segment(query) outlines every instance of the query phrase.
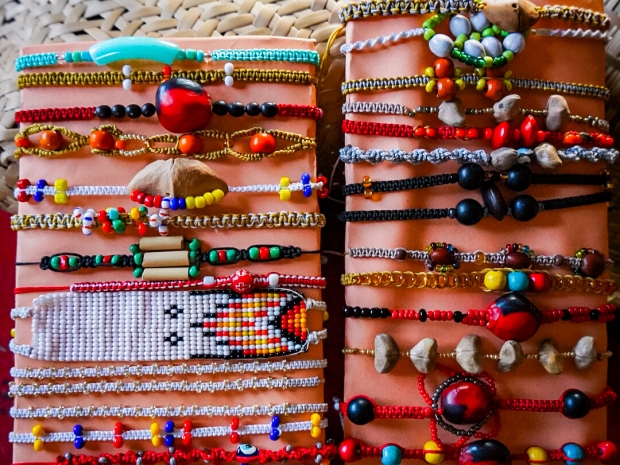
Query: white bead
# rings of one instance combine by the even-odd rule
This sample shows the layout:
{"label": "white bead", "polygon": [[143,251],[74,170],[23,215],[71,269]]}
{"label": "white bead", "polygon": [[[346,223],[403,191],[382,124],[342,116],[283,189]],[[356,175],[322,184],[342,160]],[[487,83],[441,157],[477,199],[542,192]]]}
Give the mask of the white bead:
{"label": "white bead", "polygon": [[203,284],[209,286],[215,284],[215,280],[214,276],[205,276],[203,279]]}
{"label": "white bead", "polygon": [[486,17],[483,12],[480,12],[470,15],[470,20],[471,24],[476,31],[480,32],[492,25],[491,24]]}
{"label": "white bead", "polygon": [[463,34],[468,36],[471,32],[472,27],[469,19],[463,15],[459,14],[453,16],[450,20],[449,27],[452,34],[456,37]]}
{"label": "white bead", "polygon": [[167,220],[169,217],[169,209],[167,208],[161,208],[158,213],[160,218],[163,220]]}
{"label": "white bead", "polygon": [[279,275],[276,273],[272,273],[268,275],[268,282],[271,287],[274,287],[278,285],[279,283]]}
{"label": "white bead", "polygon": [[482,39],[481,43],[485,50],[487,55],[493,57],[497,57],[501,55],[503,51],[502,45],[500,41],[494,37],[489,36]]}
{"label": "white bead", "polygon": [[224,84],[229,87],[233,86],[234,82],[234,80],[232,76],[225,76],[224,80]]}
{"label": "white bead", "polygon": [[448,36],[444,34],[436,34],[429,40],[429,47],[432,53],[439,57],[449,57],[454,46],[453,40]]}
{"label": "white bead", "polygon": [[170,202],[169,198],[165,197],[162,200],[161,204],[161,208],[164,209],[169,209],[170,207]]}
{"label": "white bead", "polygon": [[159,235],[162,236],[166,236],[170,233],[169,232],[167,224],[160,224],[158,228]]}
{"label": "white bead", "polygon": [[469,39],[464,44],[464,52],[472,56],[477,57],[481,57],[485,56],[485,50],[481,43],[477,40]]}
{"label": "white bead", "polygon": [[149,218],[149,226],[155,228],[161,225],[161,218],[156,214],[152,214]]}
{"label": "white bead", "polygon": [[503,42],[504,48],[516,54],[520,53],[524,50],[525,46],[525,39],[522,33],[514,32],[516,33],[512,33],[505,37]]}
{"label": "white bead", "polygon": [[84,213],[82,208],[78,207],[76,207],[73,212],[73,217],[77,219],[80,219]]}
{"label": "white bead", "polygon": [[129,65],[127,64],[122,67],[122,74],[125,76],[130,76],[132,71],[132,67]]}
{"label": "white bead", "polygon": [[87,236],[90,236],[92,233],[92,226],[83,226],[82,229],[82,233]]}
{"label": "white bead", "polygon": [[129,79],[124,79],[122,82],[123,89],[126,90],[131,90],[132,86],[132,81]]}
{"label": "white bead", "polygon": [[234,70],[234,66],[233,63],[229,62],[227,62],[224,66],[224,72],[228,75],[232,74]]}

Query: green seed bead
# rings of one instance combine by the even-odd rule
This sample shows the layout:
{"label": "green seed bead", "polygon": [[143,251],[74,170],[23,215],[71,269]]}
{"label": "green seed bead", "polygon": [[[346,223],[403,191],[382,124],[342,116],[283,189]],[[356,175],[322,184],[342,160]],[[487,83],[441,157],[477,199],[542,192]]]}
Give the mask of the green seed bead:
{"label": "green seed bead", "polygon": [[136,278],[141,278],[144,270],[143,269],[138,267],[139,268],[135,268],[133,272],[133,276]]}
{"label": "green seed bead", "polygon": [[453,50],[458,49],[458,50],[462,50],[464,45],[464,43],[459,41],[455,41]]}
{"label": "green seed bead", "polygon": [[428,19],[424,21],[422,25],[423,29],[432,29],[432,24],[430,19]]}
{"label": "green seed bead", "polygon": [[196,50],[192,49],[186,49],[185,51],[185,55],[187,60],[192,60],[192,61],[196,60],[196,54],[197,54]]}
{"label": "green seed bead", "polygon": [[494,32],[496,34],[501,34],[502,30],[501,29],[498,25],[492,25],[491,28]]}
{"label": "green seed bead", "polygon": [[507,61],[511,61],[514,57],[514,53],[513,52],[509,50],[505,50],[502,54],[502,55]]}
{"label": "green seed bead", "polygon": [[493,58],[489,56],[485,56],[484,58],[483,56],[483,65],[478,67],[483,67],[488,68],[492,67],[494,63],[494,59]]}
{"label": "green seed bead", "polygon": [[452,57],[460,60],[463,53],[457,48],[456,47],[452,49],[451,54]]}
{"label": "green seed bead", "polygon": [[177,52],[175,59],[178,60],[185,60],[186,58],[186,54],[184,50],[180,49]]}
{"label": "green seed bead", "polygon": [[226,251],[226,257],[229,262],[233,262],[236,261],[237,257],[237,251],[234,249],[229,249],[227,250]]}
{"label": "green seed bead", "polygon": [[457,41],[463,44],[465,42],[469,39],[468,38],[465,34],[460,34],[455,38],[455,42],[457,42]]}
{"label": "green seed bead", "polygon": [[248,251],[248,255],[252,260],[256,260],[260,258],[259,249],[258,247],[250,247],[250,249]]}
{"label": "green seed bead", "polygon": [[120,260],[120,256],[118,255],[113,255],[111,259],[111,264],[115,266],[119,264]]}
{"label": "green seed bead", "polygon": [[99,265],[103,263],[103,255],[100,254],[95,256],[95,264],[98,265]]}
{"label": "green seed bead", "polygon": [[140,216],[146,216],[148,213],[148,208],[146,206],[142,206],[138,208],[140,209],[139,210]]}
{"label": "green seed bead", "polygon": [[190,251],[189,254],[189,259],[190,263],[196,263],[197,261],[199,252],[197,251]]}
{"label": "green seed bead", "polygon": [[276,259],[280,258],[280,251],[281,253],[280,247],[276,247],[278,246],[274,247],[271,247],[270,250],[270,258],[272,259]]}
{"label": "green seed bead", "polygon": [[470,39],[479,41],[481,37],[480,33],[478,32],[474,32],[470,35]]}
{"label": "green seed bead", "polygon": [[140,250],[139,244],[132,244],[131,246],[130,244],[129,251],[133,254],[135,254],[141,251]]}
{"label": "green seed bead", "polygon": [[190,277],[195,277],[199,276],[200,273],[199,269],[195,266],[191,266],[188,271]]}
{"label": "green seed bead", "polygon": [[463,62],[469,66],[474,66],[477,60],[475,59],[478,58],[470,55],[467,55],[463,53],[462,55],[462,59],[464,56],[465,61]]}
{"label": "green seed bead", "polygon": [[143,253],[139,252],[135,254],[134,253],[133,259],[135,264],[139,266],[142,265],[143,261]]}
{"label": "green seed bead", "polygon": [[197,239],[193,239],[188,246],[190,250],[197,251],[195,250],[200,250],[201,246],[201,242]]}
{"label": "green seed bead", "polygon": [[494,32],[493,28],[489,27],[490,28],[485,28],[482,32],[482,37],[490,37],[495,35],[495,30]]}
{"label": "green seed bead", "polygon": [[219,259],[218,251],[212,250],[209,253],[209,262],[212,263],[218,263]]}
{"label": "green seed bead", "polygon": [[424,39],[428,41],[429,40],[435,35],[435,31],[432,29],[426,29],[424,32]]}
{"label": "green seed bead", "polygon": [[59,269],[60,263],[60,258],[57,256],[51,258],[50,263],[51,268],[55,269]]}
{"label": "green seed bead", "polygon": [[125,225],[123,221],[119,219],[112,221],[112,226],[114,230],[118,233],[120,233],[124,232],[125,228]]}
{"label": "green seed bead", "polygon": [[69,257],[68,261],[70,269],[71,268],[77,268],[78,266],[78,258],[76,257]]}
{"label": "green seed bead", "polygon": [[506,37],[509,35],[509,32],[502,30],[500,32],[501,37],[505,38]]}
{"label": "green seed bead", "polygon": [[76,52],[72,52],[72,58],[73,62],[82,62],[82,59],[81,52],[77,51]]}

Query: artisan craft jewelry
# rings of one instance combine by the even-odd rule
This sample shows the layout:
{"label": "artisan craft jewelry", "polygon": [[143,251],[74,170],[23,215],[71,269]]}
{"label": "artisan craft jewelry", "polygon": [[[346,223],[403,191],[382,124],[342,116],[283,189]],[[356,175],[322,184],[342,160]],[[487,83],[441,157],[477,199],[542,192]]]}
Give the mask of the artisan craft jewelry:
{"label": "artisan craft jewelry", "polygon": [[576,323],[596,322],[604,324],[614,319],[617,309],[614,304],[605,304],[595,308],[573,306],[541,312],[536,306],[520,293],[512,292],[500,296],[485,309],[469,309],[465,311],[425,310],[401,309],[391,310],[387,308],[350,306],[344,306],[344,316],[348,318],[367,318],[417,321],[421,323],[429,321],[447,322],[451,321],[465,325],[486,328],[499,338],[505,341],[511,340],[519,342],[527,341],[535,335],[541,324],[565,321]]}
{"label": "artisan craft jewelry", "polygon": [[[66,155],[85,147],[95,154],[105,156],[119,156],[132,157],[148,153],[171,155],[190,155],[198,159],[215,160],[227,155],[233,156],[244,161],[259,161],[265,157],[293,154],[298,151],[316,147],[316,139],[278,130],[265,130],[259,127],[234,132],[230,134],[215,130],[200,130],[180,136],[165,134],[147,137],[141,135],[124,133],[114,125],[103,125],[92,130],[89,136],[85,136],[60,126],[34,124],[16,135],[15,142],[17,149],[14,153],[16,157],[28,154],[43,157],[52,157]],[[240,153],[233,148],[236,140],[250,137],[250,153]],[[212,151],[205,151],[203,138],[223,141],[224,148]],[[289,146],[276,150],[276,139],[291,142]],[[28,136],[39,134],[39,146],[33,146]],[[138,141],[142,146],[138,148],[131,148],[132,141]],[[63,136],[67,137],[72,142],[66,143]]]}
{"label": "artisan craft jewelry", "polygon": [[602,361],[612,356],[610,351],[596,352],[594,337],[590,336],[583,336],[570,352],[560,352],[555,342],[551,339],[546,339],[540,342],[538,353],[525,353],[519,342],[509,340],[505,342],[499,352],[486,354],[482,350],[482,341],[479,336],[472,334],[463,337],[455,349],[450,352],[439,353],[437,341],[432,338],[424,338],[408,351],[401,350],[395,341],[390,335],[381,332],[375,336],[374,349],[345,348],[341,351],[347,355],[364,355],[373,357],[375,370],[381,374],[389,373],[396,365],[400,357],[408,357],[418,372],[426,374],[435,370],[437,359],[447,359],[454,358],[464,371],[474,374],[482,373],[484,369],[483,363],[485,359],[497,361],[497,370],[501,372],[510,372],[527,360],[538,360],[549,374],[561,374],[564,368],[564,358],[573,358],[577,368],[583,370],[589,367],[595,361]]}
{"label": "artisan craft jewelry", "polygon": [[73,443],[76,449],[81,449],[85,447],[87,442],[113,442],[114,448],[121,448],[127,441],[141,441],[150,440],[155,447],[162,445],[173,447],[176,439],[182,439],[183,446],[191,446],[193,438],[204,438],[229,436],[231,443],[238,444],[243,436],[256,435],[268,435],[271,440],[277,441],[283,433],[310,431],[313,438],[318,438],[323,430],[327,425],[327,419],[322,419],[319,414],[313,413],[310,421],[282,422],[279,415],[274,415],[269,423],[241,425],[239,418],[234,418],[229,426],[211,426],[195,427],[190,420],[184,421],[182,429],[176,429],[173,420],[166,421],[163,432],[157,422],[152,423],[149,429],[142,430],[136,429],[128,429],[120,422],[115,422],[113,430],[103,431],[85,431],[81,424],[76,424],[71,432],[47,432],[40,423],[34,426],[31,433],[9,433],[9,442],[16,444],[32,444],[35,451],[43,451],[45,443]]}
{"label": "artisan craft jewelry", "polygon": [[[299,292],[283,289],[268,290],[240,294],[230,291],[178,291],[78,293],[57,293],[44,295],[34,300],[32,308],[22,307],[11,312],[12,318],[32,318],[32,345],[13,345],[14,350],[35,359],[57,361],[161,361],[165,360],[262,358],[294,355],[307,351],[310,344],[316,344],[326,337],[326,331],[310,332],[307,326],[307,311],[313,309],[325,312],[325,303],[306,298]],[[71,337],[71,328],[81,328],[80,337]],[[51,334],[61,331],[68,337],[51,338]],[[112,309],[114,309],[114,319],[105,319]],[[100,331],[108,335],[103,340],[99,337]]]}
{"label": "artisan craft jewelry", "polygon": [[564,160],[569,161],[587,160],[591,162],[598,162],[603,161],[614,164],[618,157],[618,150],[595,147],[588,150],[578,146],[572,147],[565,150],[556,150],[550,143],[545,151],[538,149],[538,153],[530,150],[522,151],[506,147],[488,153],[483,150],[476,150],[472,151],[464,148],[450,150],[443,148],[438,148],[431,151],[424,149],[416,149],[410,152],[399,149],[370,149],[366,150],[349,145],[340,149],[340,160],[345,163],[358,163],[363,161],[374,164],[386,161],[397,163],[407,162],[416,165],[426,162],[434,164],[455,161],[462,163],[468,162],[483,165],[489,165],[501,170],[505,170],[518,163],[528,163],[535,160],[544,168],[555,169],[559,167]]}
{"label": "artisan craft jewelry", "polygon": [[472,442],[461,447],[455,447],[448,445],[440,446],[438,440],[428,440],[421,449],[408,449],[392,443],[385,444],[380,447],[370,446],[356,439],[347,438],[339,444],[339,456],[345,462],[352,462],[365,458],[381,458],[382,465],[400,465],[402,460],[423,460],[428,463],[439,464],[445,460],[452,461],[458,461],[458,465],[474,465],[478,463],[491,463],[495,465],[509,465],[514,461],[523,461],[533,465],[551,462],[563,461],[566,465],[581,463],[588,458],[599,460],[606,464],[612,464],[618,453],[618,449],[614,443],[607,441],[598,442],[595,446],[582,446],[571,442],[564,444],[560,449],[548,450],[538,446],[529,446],[525,452],[512,454],[504,444],[494,439],[483,439]]}
{"label": "artisan craft jewelry", "polygon": [[534,265],[546,267],[568,267],[576,274],[583,276],[595,278],[601,275],[607,268],[611,268],[614,264],[614,260],[605,260],[604,255],[594,249],[586,248],[579,248],[573,256],[555,255],[537,255],[529,246],[516,243],[508,244],[496,253],[486,253],[480,250],[473,252],[461,252],[451,244],[443,242],[433,242],[423,250],[408,250],[404,248],[389,249],[369,248],[352,248],[344,253],[354,258],[387,258],[399,261],[412,260],[423,261],[428,270],[442,272],[453,271],[460,268],[460,263],[490,264],[519,269],[525,269],[530,268]]}
{"label": "artisan craft jewelry", "polygon": [[346,273],[341,276],[341,284],[345,286],[351,285],[374,286],[386,287],[391,286],[408,289],[420,288],[443,289],[472,288],[478,287],[487,291],[526,291],[538,293],[545,292],[552,290],[557,291],[589,292],[603,294],[610,294],[616,291],[617,286],[614,280],[567,275],[552,274],[545,270],[514,270],[506,268],[502,269],[486,269],[481,271],[436,273],[428,272],[395,271],[351,273]]}

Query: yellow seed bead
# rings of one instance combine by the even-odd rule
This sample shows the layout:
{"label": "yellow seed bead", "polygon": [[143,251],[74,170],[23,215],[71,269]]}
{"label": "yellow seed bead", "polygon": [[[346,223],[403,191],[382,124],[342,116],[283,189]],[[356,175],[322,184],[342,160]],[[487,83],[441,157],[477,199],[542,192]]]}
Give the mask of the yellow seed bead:
{"label": "yellow seed bead", "polygon": [[44,448],[44,442],[40,439],[36,439],[33,444],[33,447],[34,451],[39,452],[43,450]]}
{"label": "yellow seed bead", "polygon": [[440,453],[430,452],[431,451],[440,451],[439,447],[435,441],[430,440],[425,443],[423,447],[424,453],[424,459],[427,463],[434,464],[441,464],[444,460],[444,454]]}
{"label": "yellow seed bead", "polygon": [[205,207],[206,206],[206,202],[204,196],[196,196],[195,199],[195,207],[199,209],[201,209]]}
{"label": "yellow seed bead", "polygon": [[434,80],[432,80],[428,82],[425,87],[426,92],[430,93],[433,92],[434,89],[436,85],[436,81]]}
{"label": "yellow seed bead", "polygon": [[290,184],[290,179],[287,177],[282,177],[280,181],[280,186],[284,187],[288,187]]}
{"label": "yellow seed bead", "polygon": [[481,79],[477,82],[476,86],[476,90],[480,91],[484,90],[484,89],[486,85],[486,81],[485,79]]}
{"label": "yellow seed bead", "polygon": [[15,328],[13,328],[10,330],[10,334],[12,338],[14,338],[16,333],[15,330]]}
{"label": "yellow seed bead", "polygon": [[154,447],[158,447],[160,446],[162,442],[160,437],[158,436],[153,436],[151,440],[152,443]]}
{"label": "yellow seed bead", "polygon": [[321,435],[321,428],[317,426],[313,426],[311,429],[311,436],[316,439],[320,437]]}
{"label": "yellow seed bead", "polygon": [[58,190],[66,191],[68,187],[68,183],[66,179],[61,178],[54,181],[54,187],[57,191]]}
{"label": "yellow seed bead", "polygon": [[40,437],[45,435],[45,431],[42,425],[38,424],[34,425],[31,431],[32,435],[36,437]]}
{"label": "yellow seed bead", "polygon": [[138,208],[137,207],[133,207],[130,211],[130,218],[136,220],[140,218],[140,212]]}
{"label": "yellow seed bead", "polygon": [[424,74],[427,76],[432,78],[436,76],[435,75],[434,68],[432,67],[427,67],[426,69],[425,67]]}
{"label": "yellow seed bead", "polygon": [[194,209],[195,207],[195,199],[193,196],[189,196],[185,198],[186,208],[187,209]]}
{"label": "yellow seed bead", "polygon": [[219,202],[220,201],[224,198],[225,194],[221,189],[215,189],[212,193],[213,196],[215,200],[215,202]]}
{"label": "yellow seed bead", "polygon": [[207,205],[212,205],[215,201],[215,199],[212,193],[208,192],[206,192],[203,196]]}
{"label": "yellow seed bead", "polygon": [[505,80],[504,82],[506,86],[507,91],[511,91],[513,86],[512,87],[512,82],[509,80]]}
{"label": "yellow seed bead", "polygon": [[280,190],[279,195],[280,200],[283,201],[289,201],[291,198],[291,191],[287,189],[283,189],[285,190]]}
{"label": "yellow seed bead", "polygon": [[548,462],[548,456],[546,451],[543,447],[533,446],[526,449],[526,454],[529,462],[533,464],[543,464]]}
{"label": "yellow seed bead", "polygon": [[159,435],[160,431],[160,427],[158,423],[155,422],[150,425],[150,429],[151,435],[155,436]]}
{"label": "yellow seed bead", "polygon": [[502,271],[497,270],[493,270],[487,272],[484,277],[484,284],[489,290],[500,291],[505,289],[507,283],[507,279],[506,274]]}
{"label": "yellow seed bead", "polygon": [[320,425],[321,419],[321,418],[320,414],[316,413],[313,413],[311,416],[311,424],[314,426],[316,426]]}
{"label": "yellow seed bead", "polygon": [[68,196],[63,192],[58,192],[54,194],[54,202],[57,204],[66,204],[68,200]]}
{"label": "yellow seed bead", "polygon": [[324,311],[323,314],[323,321],[327,321],[329,319],[329,315],[327,311]]}
{"label": "yellow seed bead", "polygon": [[461,79],[455,79],[455,81],[454,81],[458,86],[461,90],[465,89],[466,85],[465,81]]}

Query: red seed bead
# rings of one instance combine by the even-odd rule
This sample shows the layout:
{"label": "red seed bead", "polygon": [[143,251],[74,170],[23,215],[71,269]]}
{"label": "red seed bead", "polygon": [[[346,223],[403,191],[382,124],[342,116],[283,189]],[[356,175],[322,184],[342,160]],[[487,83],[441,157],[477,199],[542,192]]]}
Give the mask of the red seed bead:
{"label": "red seed bead", "polygon": [[137,224],[138,229],[138,233],[143,236],[146,235],[147,231],[147,227],[145,223],[141,222]]}
{"label": "red seed bead", "polygon": [[529,290],[535,292],[545,292],[551,289],[551,281],[548,275],[544,273],[529,273]]}
{"label": "red seed bead", "polygon": [[520,127],[521,133],[521,139],[525,147],[532,147],[537,144],[538,128],[538,124],[536,120],[532,115],[527,115],[523,121]]}
{"label": "red seed bead", "polygon": [[114,426],[114,434],[119,435],[123,433],[123,426],[121,422],[116,422]]}
{"label": "red seed bead", "polygon": [[59,258],[59,266],[60,270],[64,271],[68,270],[69,266],[68,257],[65,255],[61,255]]}
{"label": "red seed bead", "polygon": [[494,130],[491,143],[493,149],[498,149],[507,146],[510,140],[510,126],[509,122],[505,121],[497,125]]}
{"label": "red seed bead", "polygon": [[184,446],[190,446],[191,444],[192,436],[191,438],[191,434],[188,430],[187,432],[184,432],[182,436],[182,442]]}
{"label": "red seed bead", "polygon": [[228,261],[227,258],[226,251],[224,250],[220,250],[216,253],[218,253],[218,261],[221,263],[225,263]]}
{"label": "red seed bead", "polygon": [[268,260],[270,257],[270,251],[268,247],[260,247],[259,250],[259,256],[261,260]]}
{"label": "red seed bead", "polygon": [[537,136],[537,141],[538,143],[542,143],[546,141],[547,139],[548,133],[544,131],[540,130],[539,129]]}
{"label": "red seed bead", "polygon": [[153,197],[153,206],[157,208],[161,208],[161,203],[163,199],[164,198],[160,195],[157,195]]}
{"label": "red seed bead", "polygon": [[421,126],[414,128],[414,133],[415,137],[421,138],[419,137],[424,137],[426,133],[425,128]]}
{"label": "red seed bead", "polygon": [[31,186],[31,182],[28,179],[24,178],[23,179],[19,179],[16,184],[19,189],[25,189],[30,186]]}
{"label": "red seed bead", "polygon": [[115,435],[113,439],[113,444],[114,448],[121,448],[123,445],[123,437],[120,435]]}
{"label": "red seed bead", "polygon": [[130,199],[134,202],[138,202],[138,197],[140,193],[140,191],[138,190],[133,190],[130,195]]}
{"label": "red seed bead", "polygon": [[20,137],[15,139],[15,145],[20,148],[25,148],[30,146],[30,142],[28,138],[24,137]]}
{"label": "red seed bead", "polygon": [[148,207],[153,207],[153,196],[147,195],[144,198],[144,205]]}
{"label": "red seed bead", "polygon": [[230,434],[230,442],[233,444],[238,444],[240,441],[240,435],[239,433],[235,431]]}
{"label": "red seed bead", "polygon": [[104,222],[108,220],[107,212],[105,210],[101,210],[97,213],[97,217],[100,222]]}
{"label": "red seed bead", "polygon": [[434,63],[434,69],[435,75],[438,79],[452,77],[454,74],[454,64],[452,60],[445,58],[438,58]]}
{"label": "red seed bead", "polygon": [[89,143],[91,148],[105,151],[111,151],[115,146],[115,141],[114,136],[110,133],[106,131],[102,130],[96,130],[91,132],[89,139]]}
{"label": "red seed bead", "polygon": [[493,136],[493,128],[485,128],[484,131],[484,139],[487,140],[491,140]]}
{"label": "red seed bead", "polygon": [[185,134],[179,138],[178,143],[178,147],[180,152],[186,155],[190,155],[194,154],[199,153],[203,150],[203,142],[201,138],[195,135],[191,134]]}
{"label": "red seed bead", "polygon": [[114,229],[111,222],[109,221],[105,221],[103,222],[102,223],[102,229],[104,233],[110,233],[114,232]]}
{"label": "red seed bead", "polygon": [[165,78],[170,78],[172,73],[172,69],[171,66],[167,65],[163,67],[162,73]]}
{"label": "red seed bead", "polygon": [[442,100],[451,101],[456,95],[459,89],[458,85],[450,78],[442,78],[437,81],[436,89],[437,91],[437,97]]}
{"label": "red seed bead", "polygon": [[28,202],[32,197],[32,195],[28,194],[24,191],[20,191],[17,196],[17,200],[20,202]]}
{"label": "red seed bead", "polygon": [[119,214],[127,213],[126,212],[126,211],[124,207],[119,206],[117,207],[116,208]]}
{"label": "red seed bead", "polygon": [[145,200],[146,196],[147,195],[143,192],[138,192],[138,194],[136,196],[136,202],[143,204]]}
{"label": "red seed bead", "polygon": [[604,442],[599,442],[596,446],[599,451],[598,459],[599,459],[604,463],[609,464],[613,463],[610,461],[617,457],[618,453],[618,449],[616,445],[612,442],[608,441],[602,441]]}
{"label": "red seed bead", "polygon": [[237,430],[239,427],[240,421],[238,417],[233,417],[231,421],[230,426],[232,430]]}
{"label": "red seed bead", "polygon": [[467,131],[467,138],[470,139],[478,139],[479,136],[479,132],[477,128],[469,128]]}
{"label": "red seed bead", "polygon": [[272,135],[265,133],[260,133],[253,135],[250,141],[250,148],[253,153],[273,153],[275,150],[276,143],[275,139]]}
{"label": "red seed bead", "polygon": [[63,141],[63,137],[58,131],[50,130],[44,130],[39,135],[39,145],[44,149],[52,151],[58,150],[61,146]]}
{"label": "red seed bead", "polygon": [[126,142],[127,141],[118,139],[119,140],[116,140],[114,145],[116,150],[125,150],[126,146]]}
{"label": "red seed bead", "polygon": [[353,462],[359,460],[361,457],[361,446],[359,441],[355,439],[351,438],[347,438],[342,441],[339,446],[339,454],[341,459],[345,462]]}
{"label": "red seed bead", "polygon": [[466,137],[467,133],[465,129],[461,128],[457,128],[455,131],[455,135],[457,139],[463,139]]}
{"label": "red seed bead", "polygon": [[426,127],[425,130],[425,135],[427,138],[434,139],[437,137],[437,130],[434,128],[430,127]]}
{"label": "red seed bead", "polygon": [[183,424],[183,430],[186,431],[191,431],[193,427],[192,421],[188,419],[189,420],[185,420]]}

